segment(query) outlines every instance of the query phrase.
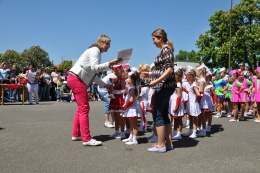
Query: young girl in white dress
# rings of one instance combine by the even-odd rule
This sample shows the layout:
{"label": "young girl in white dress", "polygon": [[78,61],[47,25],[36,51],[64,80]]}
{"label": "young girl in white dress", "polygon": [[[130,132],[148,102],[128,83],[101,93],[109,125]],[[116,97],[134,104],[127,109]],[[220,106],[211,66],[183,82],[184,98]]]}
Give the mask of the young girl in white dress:
{"label": "young girl in white dress", "polygon": [[[141,87],[141,89],[140,93],[138,97],[139,103],[142,109],[142,113],[143,117],[142,115],[141,120],[139,131],[147,131],[147,113],[146,109],[147,110],[149,106],[148,97],[149,91],[149,87],[145,86],[147,87]],[[139,74],[141,72],[150,72],[150,66],[147,64],[141,64],[140,66],[139,64],[138,70]],[[146,78],[143,79],[148,81],[148,79],[144,79]]]}
{"label": "young girl in white dress", "polygon": [[189,99],[187,103],[187,114],[189,114],[190,123],[189,127],[189,132],[183,135],[183,136],[187,136],[190,138],[196,138],[197,136],[196,131],[197,133],[198,120],[198,116],[199,116],[201,112],[199,102],[200,92],[199,94],[198,86],[196,80],[196,74],[195,70],[191,69],[188,73],[187,75],[187,79],[191,87],[187,88],[188,92]]}
{"label": "young girl in white dress", "polygon": [[172,95],[171,95],[169,103],[169,113],[172,117],[174,120],[174,127],[172,135],[172,139],[174,140],[178,140],[182,139],[181,135],[183,123],[182,125],[182,119],[184,115],[184,107],[182,95],[182,84],[181,84],[183,72],[182,73],[182,69],[175,67],[175,78],[177,83],[177,87]]}
{"label": "young girl in white dress", "polygon": [[[198,136],[205,137],[206,135],[206,124],[205,117],[206,111],[208,108],[207,99],[206,101],[206,96],[204,95],[204,91],[206,84],[206,68],[204,64],[203,64],[197,68],[197,77],[199,78],[198,83],[199,90],[200,94],[200,98],[199,96],[200,100],[201,98],[200,103],[201,113],[198,118],[198,126],[201,131],[196,135]],[[201,130],[201,126],[202,124],[202,128]]]}
{"label": "young girl in white dress", "polygon": [[138,72],[129,73],[129,75],[130,75],[128,79],[129,85],[128,91],[126,96],[125,103],[123,106],[125,110],[124,115],[123,113],[123,118],[127,118],[129,120],[130,124],[130,133],[129,138],[122,140],[124,142],[128,145],[137,145],[138,143],[137,138],[138,132],[138,128],[137,119],[141,117],[142,115],[142,113],[140,105],[138,103],[138,87],[136,86],[136,82],[138,78],[139,80],[139,76]]}
{"label": "young girl in white dress", "polygon": [[210,74],[206,75],[206,86],[204,90],[204,95],[206,100],[207,106],[207,110],[205,111],[206,127],[206,132],[211,132],[212,118],[212,114],[214,111],[214,107],[216,104],[217,100],[217,96],[216,96],[214,87],[212,81],[212,76],[213,75]]}

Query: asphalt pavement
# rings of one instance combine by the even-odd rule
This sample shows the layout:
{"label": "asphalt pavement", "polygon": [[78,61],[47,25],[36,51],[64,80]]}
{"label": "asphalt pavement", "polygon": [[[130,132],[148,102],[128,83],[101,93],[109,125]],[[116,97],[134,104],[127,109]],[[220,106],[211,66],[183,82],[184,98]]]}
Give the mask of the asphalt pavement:
{"label": "asphalt pavement", "polygon": [[[90,114],[90,125],[93,138],[103,141],[103,145],[98,147],[88,146],[83,146],[81,141],[71,141],[71,131],[73,118],[76,107],[76,103],[51,102],[42,102],[38,105],[28,105],[8,104],[0,106],[0,172],[15,173],[40,173],[44,172],[49,173],[65,173],[69,172],[73,173],[84,172],[94,173],[98,172],[103,173],[119,173],[124,172],[128,173],[183,172],[187,173],[192,172],[229,172],[260,172],[260,123],[255,123],[252,118],[242,122],[229,122],[227,118],[213,118],[212,132],[207,137],[193,139],[195,140],[185,138],[179,141],[173,141],[174,150],[163,153],[153,153],[146,151],[152,144],[147,142],[146,137],[150,136],[151,132],[144,133],[140,134],[139,145],[128,146],[119,140],[110,138],[109,135],[113,133],[114,129],[109,129],[104,127],[104,116],[103,109],[104,105],[102,101],[93,101],[89,103],[91,107]],[[152,123],[151,114],[148,117],[150,125]],[[184,134],[189,130],[183,129]]]}

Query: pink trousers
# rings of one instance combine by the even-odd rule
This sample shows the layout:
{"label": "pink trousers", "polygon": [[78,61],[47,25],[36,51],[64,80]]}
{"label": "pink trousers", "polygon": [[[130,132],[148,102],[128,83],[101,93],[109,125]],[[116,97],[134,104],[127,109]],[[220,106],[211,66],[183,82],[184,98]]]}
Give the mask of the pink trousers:
{"label": "pink trousers", "polygon": [[77,105],[77,109],[74,116],[74,120],[73,124],[72,135],[73,137],[77,137],[81,136],[83,142],[87,142],[92,139],[91,134],[90,136],[89,121],[89,112],[90,108],[88,99],[88,95],[87,88],[86,84],[77,77],[69,74],[67,80],[68,83],[70,88],[71,88],[75,98]]}

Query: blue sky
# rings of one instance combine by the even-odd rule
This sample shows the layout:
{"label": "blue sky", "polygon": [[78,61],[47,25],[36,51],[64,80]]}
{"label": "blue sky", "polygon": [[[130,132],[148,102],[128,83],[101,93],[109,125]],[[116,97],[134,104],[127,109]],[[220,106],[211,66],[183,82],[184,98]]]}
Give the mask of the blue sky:
{"label": "blue sky", "polygon": [[[62,60],[68,60],[77,59],[84,51],[87,47],[96,41],[99,35],[104,34],[109,36],[112,40],[110,49],[105,53],[102,54],[102,62],[108,61],[117,57],[118,50],[133,48],[133,55],[130,64],[136,67],[142,63],[146,63],[151,64],[160,50],[152,44],[151,33],[158,28],[162,28],[167,32],[169,40],[172,40],[175,46],[175,55],[181,50],[197,50],[196,45],[196,41],[200,34],[204,34],[209,28],[208,18],[219,10],[229,10],[230,6],[230,0],[131,0],[99,0],[95,1],[91,0],[0,0],[0,53],[4,53],[6,50],[11,49],[21,52],[25,49],[38,45],[49,53],[50,60],[53,60],[54,64],[59,64]],[[233,0],[233,5],[239,4],[240,0]]]}

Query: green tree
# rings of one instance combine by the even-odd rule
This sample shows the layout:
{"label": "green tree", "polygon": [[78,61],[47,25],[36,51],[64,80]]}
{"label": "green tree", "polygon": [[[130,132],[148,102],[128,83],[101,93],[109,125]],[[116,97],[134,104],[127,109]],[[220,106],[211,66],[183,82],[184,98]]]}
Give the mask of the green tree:
{"label": "green tree", "polygon": [[19,52],[18,52],[14,50],[6,50],[6,52],[2,54],[1,54],[0,58],[0,62],[4,62],[4,61],[9,63],[10,65],[10,66],[15,64],[16,65],[19,67],[21,67],[22,59]]}
{"label": "green tree", "polygon": [[38,68],[43,68],[53,66],[53,64],[50,60],[48,53],[39,46],[33,46],[28,49],[26,49],[21,53],[21,57],[22,57],[24,64],[22,65],[26,66],[28,64],[33,64]]}
{"label": "green tree", "polygon": [[[229,60],[229,49],[231,46],[231,57],[230,61],[231,67],[236,68],[238,67],[238,63],[242,62],[246,62],[254,68],[259,66],[260,61],[258,56],[256,56],[260,54],[260,0],[241,0],[241,2],[235,6],[232,10],[231,16],[229,11],[218,11],[213,15],[209,19],[210,29],[200,36],[196,43],[198,48],[199,48],[198,55],[200,57],[201,61],[211,68],[216,67],[224,67],[228,68]],[[231,34],[232,36],[230,40],[230,15],[231,17],[231,30]]]}
{"label": "green tree", "polygon": [[194,50],[193,50],[190,52],[182,50],[180,50],[178,54],[175,56],[174,60],[175,62],[179,61],[190,62],[199,62],[199,58]]}
{"label": "green tree", "polygon": [[64,69],[70,70],[68,69],[71,69],[72,65],[72,61],[66,60],[62,62],[59,67],[59,71],[62,71],[63,73]]}

